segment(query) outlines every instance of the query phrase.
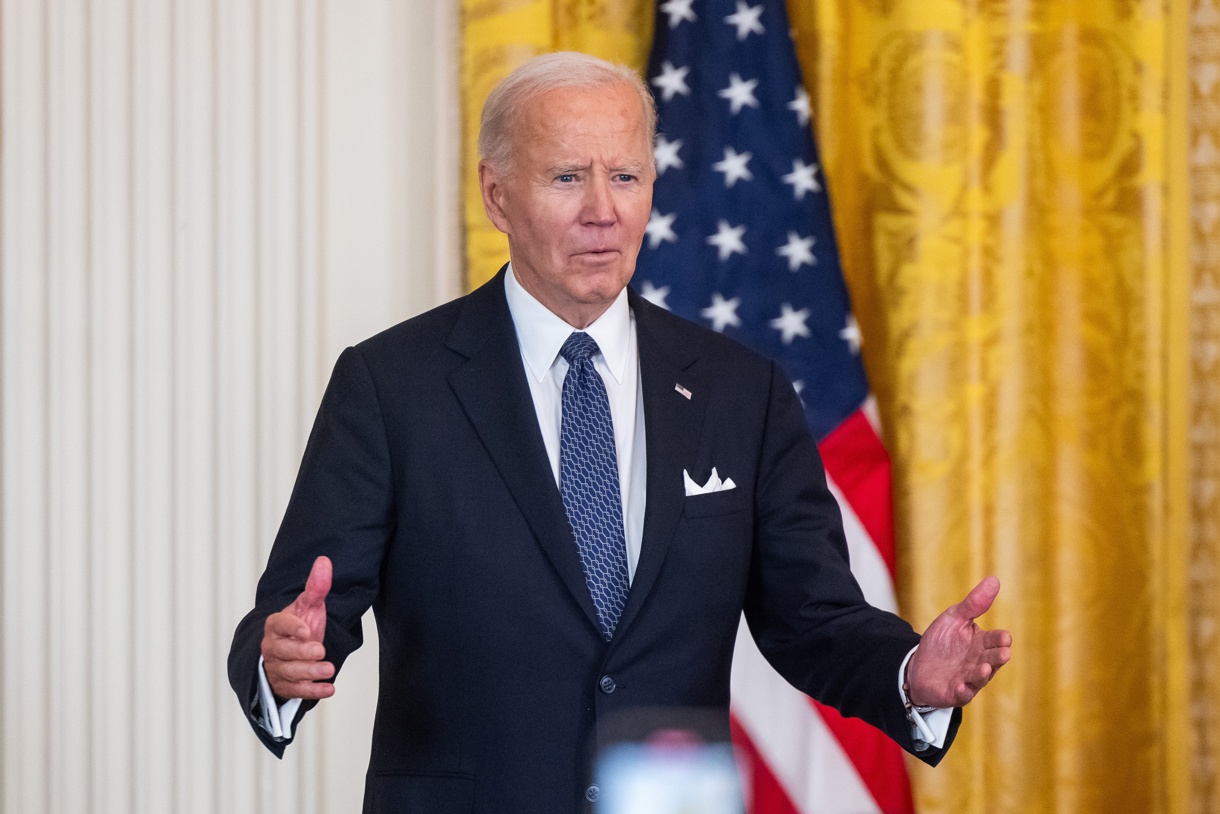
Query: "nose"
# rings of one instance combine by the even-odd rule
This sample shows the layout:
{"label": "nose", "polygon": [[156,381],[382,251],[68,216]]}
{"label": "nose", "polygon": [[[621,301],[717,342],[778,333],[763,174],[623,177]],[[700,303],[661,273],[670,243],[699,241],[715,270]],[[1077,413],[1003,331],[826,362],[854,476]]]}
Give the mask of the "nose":
{"label": "nose", "polygon": [[612,225],[616,219],[613,195],[609,179],[603,177],[593,176],[585,188],[582,216],[582,222],[588,225]]}

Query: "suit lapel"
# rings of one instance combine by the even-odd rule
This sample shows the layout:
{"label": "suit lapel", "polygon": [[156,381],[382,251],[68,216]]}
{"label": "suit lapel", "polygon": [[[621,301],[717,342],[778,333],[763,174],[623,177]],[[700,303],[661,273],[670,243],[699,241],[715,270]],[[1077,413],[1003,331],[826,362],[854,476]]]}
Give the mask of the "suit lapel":
{"label": "suit lapel", "polygon": [[[643,389],[647,467],[646,503],[642,548],[626,606],[616,630],[616,640],[632,622],[654,585],[682,514],[685,492],[681,470],[694,462],[703,426],[709,390],[700,374],[697,353],[668,334],[663,320],[675,319],[630,291],[629,297],[636,324],[640,363],[640,385]],[[690,393],[690,398],[677,391],[678,384]]]}
{"label": "suit lapel", "polygon": [[543,443],[514,328],[504,293],[503,270],[488,283],[468,296],[446,344],[449,348],[467,357],[468,361],[450,374],[449,382],[535,537],[578,604],[596,629],[597,617],[562,502]]}

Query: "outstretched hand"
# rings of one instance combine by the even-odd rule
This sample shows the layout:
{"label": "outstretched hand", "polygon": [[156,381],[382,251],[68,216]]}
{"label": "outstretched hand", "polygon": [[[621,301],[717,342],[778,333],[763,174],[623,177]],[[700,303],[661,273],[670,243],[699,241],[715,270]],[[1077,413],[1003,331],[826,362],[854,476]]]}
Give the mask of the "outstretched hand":
{"label": "outstretched hand", "polygon": [[1012,638],[1007,630],[983,630],[973,621],[989,610],[1000,589],[999,580],[992,575],[979,583],[963,601],[952,606],[939,615],[926,630],[918,648],[907,665],[908,699],[915,705],[943,708],[964,706],[991,680],[997,670],[1009,661]]}
{"label": "outstretched hand", "polygon": [[317,682],[332,678],[335,672],[333,664],[325,661],[325,649],[322,643],[326,625],[326,598],[331,588],[332,566],[328,557],[320,556],[314,562],[304,590],[291,605],[267,618],[261,648],[264,670],[274,692],[282,699],[300,698],[317,699],[329,697],[334,693],[334,684]]}

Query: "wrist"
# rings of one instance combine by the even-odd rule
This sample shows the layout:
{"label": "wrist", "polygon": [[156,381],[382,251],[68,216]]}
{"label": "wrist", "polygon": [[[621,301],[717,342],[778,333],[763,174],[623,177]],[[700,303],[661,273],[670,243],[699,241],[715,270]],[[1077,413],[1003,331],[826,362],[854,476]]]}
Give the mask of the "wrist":
{"label": "wrist", "polygon": [[918,703],[913,696],[910,678],[911,663],[916,659],[914,653],[904,666],[901,686],[904,705],[908,713],[913,710],[921,714],[932,711],[936,707]]}

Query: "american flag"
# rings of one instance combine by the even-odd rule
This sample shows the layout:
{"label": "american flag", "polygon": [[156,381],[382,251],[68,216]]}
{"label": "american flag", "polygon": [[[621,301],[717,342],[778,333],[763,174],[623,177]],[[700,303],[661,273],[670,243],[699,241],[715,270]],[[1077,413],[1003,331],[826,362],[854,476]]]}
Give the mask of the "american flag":
{"label": "american flag", "polygon": [[[822,453],[830,483],[843,511],[853,570],[871,604],[896,610],[889,460],[869,417],[869,389],[860,358],[860,339],[838,263],[829,205],[810,127],[811,102],[802,84],[783,0],[667,0],[658,6],[648,77],[658,104],[657,172],[653,210],[634,279],[641,294],[653,302],[735,338],[782,363],[794,381]],[[733,727],[740,752],[747,757],[747,792],[754,814],[907,814],[914,810],[901,749],[864,722],[844,718],[794,690],[767,665],[742,625],[733,672]]]}

